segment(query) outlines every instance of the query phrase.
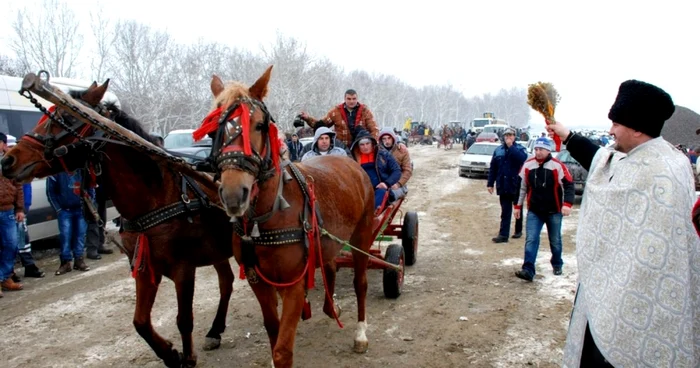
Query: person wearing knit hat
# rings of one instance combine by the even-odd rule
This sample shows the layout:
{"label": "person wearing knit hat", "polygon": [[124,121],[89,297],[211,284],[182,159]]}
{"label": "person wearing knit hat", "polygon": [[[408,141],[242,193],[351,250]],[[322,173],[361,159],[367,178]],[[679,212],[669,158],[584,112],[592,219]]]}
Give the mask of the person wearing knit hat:
{"label": "person wearing knit hat", "polygon": [[622,83],[608,115],[612,123],[609,133],[615,137],[616,144],[605,148],[599,147],[588,139],[572,132],[560,122],[546,126],[547,130],[559,136],[569,152],[588,172],[576,233],[578,273],[578,287],[564,350],[563,367],[591,366],[600,367],[696,367],[700,366],[700,271],[697,265],[700,252],[700,238],[695,230],[690,216],[695,199],[695,183],[689,159],[660,136],[665,121],[671,117],[675,108],[670,95],[657,86],[636,80],[629,80]]}
{"label": "person wearing knit hat", "polygon": [[535,142],[534,149],[539,148],[544,149],[550,152],[553,150],[553,145],[550,139],[549,139],[545,137],[539,137]]}
{"label": "person wearing knit hat", "polygon": [[563,248],[561,232],[563,216],[570,216],[575,196],[574,185],[572,177],[567,167],[561,162],[552,157],[553,142],[544,136],[536,140],[534,149],[535,155],[524,163],[519,173],[521,186],[518,200],[514,207],[514,215],[516,219],[522,218],[521,212],[527,198],[526,235],[523,266],[514,274],[519,278],[532,282],[536,273],[535,264],[539,248],[542,229],[546,224],[550,248],[552,256],[550,262],[555,276],[561,276],[563,264],[562,255]]}

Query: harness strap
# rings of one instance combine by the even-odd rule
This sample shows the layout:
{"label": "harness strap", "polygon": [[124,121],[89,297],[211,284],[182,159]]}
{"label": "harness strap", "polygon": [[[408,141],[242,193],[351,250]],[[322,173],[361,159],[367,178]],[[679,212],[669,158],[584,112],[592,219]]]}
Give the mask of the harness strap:
{"label": "harness strap", "polygon": [[191,199],[188,207],[183,202],[177,202],[150,212],[135,219],[129,220],[122,218],[122,226],[125,231],[134,232],[143,232],[164,222],[186,212],[189,207],[189,211],[196,211],[204,207],[205,207],[199,199]]}
{"label": "harness strap", "polygon": [[[297,243],[305,239],[305,230],[302,228],[290,228],[288,229],[273,230],[267,231],[262,231],[259,237],[253,238],[253,245],[270,246]],[[236,234],[242,237],[245,236],[244,230],[242,226],[238,221],[234,225],[234,230]]]}
{"label": "harness strap", "polygon": [[186,175],[182,175],[183,179],[187,182],[187,184],[195,193],[198,198],[202,200],[205,207],[210,207],[211,203],[208,197],[204,192],[196,181],[190,177]]}

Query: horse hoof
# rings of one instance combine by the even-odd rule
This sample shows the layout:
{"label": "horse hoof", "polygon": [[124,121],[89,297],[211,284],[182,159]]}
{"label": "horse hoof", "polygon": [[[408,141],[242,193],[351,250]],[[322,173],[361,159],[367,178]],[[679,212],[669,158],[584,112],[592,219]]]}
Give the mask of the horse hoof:
{"label": "horse hoof", "polygon": [[193,360],[187,360],[182,362],[181,368],[192,368],[196,367],[197,361],[196,363],[196,358],[193,358]]}
{"label": "horse hoof", "polygon": [[359,353],[361,354],[367,352],[368,348],[368,341],[357,341],[357,339],[354,343],[354,351],[355,353]]}
{"label": "horse hoof", "polygon": [[342,309],[339,304],[335,304],[336,312],[338,318],[340,317],[342,313]]}
{"label": "horse hoof", "polygon": [[164,360],[164,364],[169,368],[181,368],[181,367],[184,363],[183,357],[184,358],[183,354],[179,352],[175,349],[170,350],[170,355],[167,360],[165,358]]}
{"label": "horse hoof", "polygon": [[221,339],[219,338],[205,337],[205,342],[203,346],[203,350],[208,351],[214,350],[219,348],[221,344]]}

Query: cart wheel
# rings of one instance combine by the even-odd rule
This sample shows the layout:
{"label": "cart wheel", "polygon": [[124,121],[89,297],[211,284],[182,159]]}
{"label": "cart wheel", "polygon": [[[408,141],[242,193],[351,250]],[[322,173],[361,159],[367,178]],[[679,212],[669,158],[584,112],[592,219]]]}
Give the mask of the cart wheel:
{"label": "cart wheel", "polygon": [[415,264],[417,258],[418,238],[419,230],[417,212],[407,212],[404,217],[401,232],[402,245],[405,253],[406,265],[411,266]]}
{"label": "cart wheel", "polygon": [[395,299],[400,296],[403,283],[405,266],[404,265],[404,250],[402,246],[398,244],[390,244],[386,251],[384,261],[400,266],[400,270],[388,268],[383,269],[383,289],[386,298]]}

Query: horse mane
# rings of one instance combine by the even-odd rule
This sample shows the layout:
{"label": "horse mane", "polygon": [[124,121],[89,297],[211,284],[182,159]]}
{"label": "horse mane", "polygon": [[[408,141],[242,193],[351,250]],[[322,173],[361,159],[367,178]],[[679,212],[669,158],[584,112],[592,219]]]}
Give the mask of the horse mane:
{"label": "horse mane", "polygon": [[118,108],[114,102],[108,102],[105,106],[108,111],[110,111],[111,117],[115,122],[126,129],[131,131],[142,138],[153,144],[158,145],[158,141],[157,138],[148,133],[145,129],[140,121]]}
{"label": "horse mane", "polygon": [[215,98],[213,108],[222,107],[226,107],[231,106],[235,100],[244,97],[250,97],[249,91],[249,87],[239,82],[228,82],[228,84],[224,90]]}

